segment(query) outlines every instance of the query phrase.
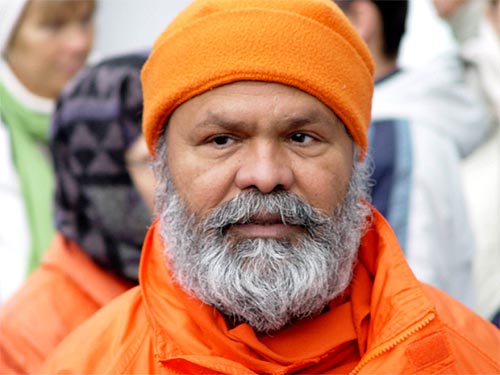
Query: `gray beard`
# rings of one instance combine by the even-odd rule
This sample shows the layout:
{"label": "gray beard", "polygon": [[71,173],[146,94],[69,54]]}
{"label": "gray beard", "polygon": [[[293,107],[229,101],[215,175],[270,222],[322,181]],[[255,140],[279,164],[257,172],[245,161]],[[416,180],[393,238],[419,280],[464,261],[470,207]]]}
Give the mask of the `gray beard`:
{"label": "gray beard", "polygon": [[[356,163],[344,201],[328,216],[313,207],[296,195],[283,190],[264,195],[256,190],[247,191],[214,209],[205,219],[189,211],[172,184],[167,165],[164,161],[160,167],[156,166],[158,182],[156,197],[157,210],[160,217],[160,233],[166,245],[165,254],[167,263],[176,281],[185,291],[220,311],[231,324],[248,323],[256,332],[267,333],[278,330],[290,323],[320,313],[330,301],[342,293],[350,283],[360,241],[369,221],[370,209],[364,200],[367,196],[367,171],[363,164]],[[263,212],[280,215],[284,223],[301,226],[302,232],[286,238],[246,238],[232,234],[227,229],[231,224],[249,222],[252,216]],[[157,155],[159,160],[167,160],[166,156]]]}

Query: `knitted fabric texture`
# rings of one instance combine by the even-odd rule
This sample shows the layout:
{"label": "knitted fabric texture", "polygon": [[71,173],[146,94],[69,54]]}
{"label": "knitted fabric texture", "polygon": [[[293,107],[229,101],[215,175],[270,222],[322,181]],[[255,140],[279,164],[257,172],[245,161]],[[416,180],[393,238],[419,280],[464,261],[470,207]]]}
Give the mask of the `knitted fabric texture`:
{"label": "knitted fabric texture", "polygon": [[143,130],[151,155],[155,152],[156,141],[162,132],[171,113],[181,104],[195,96],[216,87],[236,81],[264,81],[280,83],[298,88],[314,96],[328,106],[342,120],[356,143],[366,152],[367,146],[367,132],[370,120],[374,65],[366,46],[341,10],[330,0],[195,0],[168,26],[155,42],[152,52],[142,71],[144,98]]}

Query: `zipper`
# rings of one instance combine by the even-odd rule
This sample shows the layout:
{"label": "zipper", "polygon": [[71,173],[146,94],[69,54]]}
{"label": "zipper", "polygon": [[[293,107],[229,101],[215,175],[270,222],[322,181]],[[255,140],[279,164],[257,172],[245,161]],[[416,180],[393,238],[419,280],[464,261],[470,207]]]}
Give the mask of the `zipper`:
{"label": "zipper", "polygon": [[429,324],[435,317],[435,313],[430,312],[420,321],[408,330],[397,336],[391,341],[387,343],[376,348],[363,357],[356,367],[353,369],[349,375],[355,375],[369,362],[389,351],[404,341]]}

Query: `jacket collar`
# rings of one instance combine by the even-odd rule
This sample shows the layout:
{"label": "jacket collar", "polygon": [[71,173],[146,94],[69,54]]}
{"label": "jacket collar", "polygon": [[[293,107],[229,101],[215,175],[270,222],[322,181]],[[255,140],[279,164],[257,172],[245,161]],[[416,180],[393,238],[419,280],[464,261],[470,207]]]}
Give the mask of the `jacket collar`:
{"label": "jacket collar", "polygon": [[[259,340],[248,325],[243,324],[233,329],[228,328],[222,315],[213,308],[188,295],[174,282],[166,268],[163,253],[164,245],[161,239],[156,221],[150,230],[144,244],[140,272],[140,281],[150,324],[153,328],[155,337],[155,355],[161,360],[180,361],[184,363],[195,363],[199,366],[213,368],[224,366],[224,372],[244,373],[255,364],[255,351],[259,353],[260,372],[273,373],[287,373],[308,365],[306,361],[320,361],[328,355],[323,348],[319,348],[315,355],[306,359],[273,365],[281,360],[259,347]],[[350,288],[351,297],[348,303],[333,311],[336,315],[334,320],[344,325],[349,322],[351,329],[343,330],[332,327],[326,331],[333,351],[336,346],[336,339],[340,343],[356,340],[361,355],[407,330],[432,310],[432,306],[408,266],[394,234],[380,214],[374,210],[373,223],[363,238],[359,251],[359,259]],[[326,317],[320,316],[312,321],[298,322],[289,336],[291,346],[306,347],[300,343],[311,340],[309,323],[312,327]],[[346,337],[340,338],[330,332],[348,332]]]}

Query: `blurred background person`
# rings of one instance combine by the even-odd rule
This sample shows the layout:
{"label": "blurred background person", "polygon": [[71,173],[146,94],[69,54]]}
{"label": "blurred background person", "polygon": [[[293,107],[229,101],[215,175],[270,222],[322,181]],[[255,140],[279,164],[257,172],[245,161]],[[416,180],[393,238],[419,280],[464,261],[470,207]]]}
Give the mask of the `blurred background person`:
{"label": "blurred background person", "polygon": [[[65,90],[58,102],[54,117],[50,143],[56,178],[55,212],[57,233],[39,268],[32,273],[22,287],[0,308],[0,373],[36,373],[42,361],[66,335],[103,305],[137,283],[138,266],[142,242],[152,218],[152,195],[154,180],[149,164],[150,157],[141,131],[142,99],[140,70],[147,56],[138,53],[108,59],[82,72]],[[133,184],[134,179],[141,182],[139,187]]]}
{"label": "blurred background person", "polygon": [[474,272],[477,291],[477,309],[480,314],[500,327],[500,179],[500,2],[496,0],[433,0],[437,13],[448,23],[456,40],[467,74],[469,84],[481,90],[495,116],[495,120],[488,138],[474,153],[463,162],[463,178],[466,197],[470,212],[477,245]]}
{"label": "blurred background person", "polygon": [[36,267],[54,232],[52,215],[53,174],[50,165],[47,149],[49,119],[55,100],[64,86],[83,66],[91,48],[94,36],[93,16],[96,4],[94,0],[0,0],[0,221],[0,304],[16,290],[32,269]]}
{"label": "blurred background person", "polygon": [[441,289],[470,307],[475,308],[475,290],[473,284],[473,264],[475,244],[463,192],[460,167],[461,159],[472,153],[486,137],[492,119],[477,92],[469,88],[465,83],[463,67],[457,54],[447,54],[419,68],[403,69],[398,64],[400,45],[406,30],[408,1],[356,0],[340,0],[339,3],[367,44],[375,62],[375,88],[372,111],[372,126],[370,130],[370,152],[374,165],[372,197],[373,203],[386,217],[395,231],[410,265],[418,278]]}

